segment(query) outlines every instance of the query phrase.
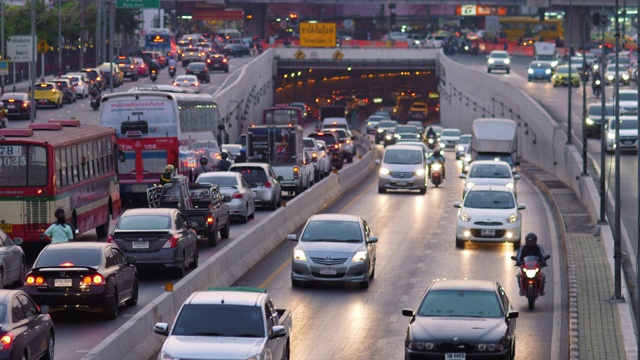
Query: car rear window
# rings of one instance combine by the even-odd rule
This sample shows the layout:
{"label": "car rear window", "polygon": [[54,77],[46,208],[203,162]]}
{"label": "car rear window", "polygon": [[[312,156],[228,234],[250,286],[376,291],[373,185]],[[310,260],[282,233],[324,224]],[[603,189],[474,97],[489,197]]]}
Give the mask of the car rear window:
{"label": "car rear window", "polygon": [[34,268],[66,266],[90,266],[95,267],[99,265],[101,260],[101,251],[98,249],[55,249],[55,245],[54,245],[41,252],[33,266]]}
{"label": "car rear window", "polygon": [[116,63],[121,64],[131,64],[131,62],[129,58],[127,57],[123,58],[119,58],[115,60]]}
{"label": "car rear window", "polygon": [[116,229],[121,230],[165,230],[171,227],[170,223],[171,219],[169,216],[163,215],[125,215],[127,216],[122,216],[116,226]]}
{"label": "car rear window", "polygon": [[188,69],[195,70],[201,70],[205,68],[205,64],[201,64],[193,63],[188,65]]}
{"label": "car rear window", "polygon": [[315,148],[316,146],[316,144],[314,140],[310,139],[304,139],[303,141],[305,149],[306,148]]}
{"label": "car rear window", "polygon": [[68,84],[65,82],[56,82],[57,85],[62,89],[68,88]]}
{"label": "car rear window", "polygon": [[89,70],[91,71],[86,71],[86,73],[89,79],[93,80],[97,79],[98,75],[97,71],[93,70]]}
{"label": "car rear window", "polygon": [[55,88],[54,85],[50,84],[40,84],[36,86],[36,90],[51,90]]}
{"label": "car rear window", "polygon": [[74,76],[69,76],[71,77],[68,77],[70,81],[74,84],[76,84],[80,82],[82,80],[78,77]]}
{"label": "car rear window", "polygon": [[245,179],[249,184],[263,184],[267,182],[267,176],[264,170],[260,168],[246,167],[248,168],[238,167],[233,167],[230,171],[241,173]]}
{"label": "car rear window", "polygon": [[333,145],[337,142],[334,136],[330,134],[321,134],[323,135],[317,134],[310,134],[309,136],[317,139],[324,140],[327,145],[329,146]]}

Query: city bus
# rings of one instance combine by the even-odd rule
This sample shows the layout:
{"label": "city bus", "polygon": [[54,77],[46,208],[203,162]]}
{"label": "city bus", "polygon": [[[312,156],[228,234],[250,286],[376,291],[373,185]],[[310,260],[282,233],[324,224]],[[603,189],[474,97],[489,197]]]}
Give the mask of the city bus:
{"label": "city bus", "polygon": [[263,110],[263,125],[287,125],[292,124],[297,125],[304,126],[304,122],[303,113],[300,107],[290,106],[286,104],[284,105],[277,105],[273,107],[268,107]]}
{"label": "city bus", "polygon": [[54,213],[57,208],[64,209],[68,222],[80,233],[95,229],[98,237],[103,238],[108,235],[110,219],[119,216],[121,205],[117,175],[116,146],[116,135],[114,129],[96,125],[80,124],[80,120],[50,120],[46,123],[31,124],[26,128],[0,129],[0,223],[0,228],[12,237],[22,238],[25,244],[45,244],[50,241],[42,234],[55,221]]}
{"label": "city bus", "polygon": [[145,43],[144,47],[145,51],[159,51],[167,55],[172,56],[176,56],[176,39],[175,34],[168,29],[164,28],[157,28],[153,29],[149,29],[145,34]]}
{"label": "city bus", "polygon": [[210,166],[214,165],[220,157],[220,151],[216,136],[220,122],[219,107],[210,94],[193,94],[152,91],[134,91],[132,92],[105,94],[102,99],[100,118],[100,125],[114,128],[116,132],[118,148],[120,194],[123,202],[129,206],[146,206],[146,190],[159,182],[160,175],[165,171],[165,167],[169,164],[173,165],[180,174],[189,175],[190,170],[198,164],[199,156],[208,156]]}
{"label": "city bus", "polygon": [[503,31],[509,41],[514,41],[518,39],[533,38],[537,41],[539,41],[541,36],[544,41],[554,41],[558,38],[562,40],[564,36],[563,19],[545,19],[541,22],[539,17],[499,17],[498,19],[501,31]]}

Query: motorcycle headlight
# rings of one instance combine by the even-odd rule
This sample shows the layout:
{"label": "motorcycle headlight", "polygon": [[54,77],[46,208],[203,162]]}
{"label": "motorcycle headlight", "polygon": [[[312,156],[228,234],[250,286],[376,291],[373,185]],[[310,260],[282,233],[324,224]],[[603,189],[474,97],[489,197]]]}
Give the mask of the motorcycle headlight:
{"label": "motorcycle headlight", "polygon": [[518,221],[518,214],[516,213],[511,213],[507,218],[507,222],[510,223],[514,223]]}
{"label": "motorcycle headlight", "polygon": [[611,81],[615,78],[614,77],[613,75],[607,75],[607,79]]}
{"label": "motorcycle headlight", "polygon": [[391,140],[392,138],[392,136],[391,135],[387,135],[385,136],[387,140]]}
{"label": "motorcycle headlight", "polygon": [[389,170],[385,168],[381,168],[379,171],[380,174],[383,175],[389,175],[390,173],[390,171]]}
{"label": "motorcycle headlight", "polygon": [[585,121],[586,124],[589,125],[594,125],[594,121],[591,118],[587,118]]}
{"label": "motorcycle headlight", "polygon": [[398,139],[400,138],[400,135],[396,134],[393,136]]}
{"label": "motorcycle headlight", "polygon": [[540,269],[528,269],[524,271],[527,278],[535,278],[536,275],[539,270]]}
{"label": "motorcycle headlight", "polygon": [[416,176],[423,176],[425,174],[425,170],[423,169],[419,169],[415,172]]}
{"label": "motorcycle headlight", "polygon": [[490,58],[489,60],[488,58],[488,63],[491,64],[492,64],[496,61],[494,59]]}
{"label": "motorcycle headlight", "polygon": [[551,69],[546,69],[545,72],[545,74],[548,74],[546,75],[551,74]]}
{"label": "motorcycle headlight", "polygon": [[293,254],[293,258],[296,260],[301,261],[307,261],[307,258],[303,250],[295,249]]}
{"label": "motorcycle headlight", "polygon": [[383,133],[385,131],[382,129],[377,129],[378,134],[379,133]]}
{"label": "motorcycle headlight", "polygon": [[431,165],[432,172],[433,171],[437,171],[441,170],[441,166],[442,167],[440,163],[435,163]]}
{"label": "motorcycle headlight", "polygon": [[428,141],[429,144],[433,144],[434,143],[434,139],[433,138],[429,138]]}
{"label": "motorcycle headlight", "polygon": [[533,69],[529,69],[527,70],[528,74],[533,74],[534,72],[534,70]]}
{"label": "motorcycle headlight", "polygon": [[510,59],[505,59],[504,62],[504,64],[508,64],[506,65],[510,64]]}
{"label": "motorcycle headlight", "polygon": [[469,162],[471,161],[471,157],[470,155],[466,155],[464,159],[464,161]]}
{"label": "motorcycle headlight", "polygon": [[599,69],[599,65],[595,64],[593,66],[593,70],[595,70]]}
{"label": "motorcycle headlight", "polygon": [[465,212],[461,211],[458,216],[458,219],[463,222],[470,222],[471,220],[471,218],[469,214]]}
{"label": "motorcycle headlight", "polygon": [[366,260],[368,255],[367,252],[368,251],[359,251],[355,253],[351,260],[351,262],[361,262]]}

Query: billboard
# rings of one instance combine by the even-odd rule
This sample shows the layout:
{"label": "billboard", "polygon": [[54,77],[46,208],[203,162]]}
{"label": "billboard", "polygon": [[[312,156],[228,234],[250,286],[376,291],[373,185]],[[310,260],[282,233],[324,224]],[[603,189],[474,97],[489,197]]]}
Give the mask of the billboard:
{"label": "billboard", "polygon": [[336,47],[336,23],[300,23],[299,27],[300,29],[300,47]]}

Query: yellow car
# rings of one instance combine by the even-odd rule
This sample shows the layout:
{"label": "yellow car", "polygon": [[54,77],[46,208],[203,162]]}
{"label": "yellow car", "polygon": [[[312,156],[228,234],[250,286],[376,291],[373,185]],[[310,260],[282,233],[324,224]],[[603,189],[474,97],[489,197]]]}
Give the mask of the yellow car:
{"label": "yellow car", "polygon": [[414,102],[411,106],[409,110],[408,116],[411,120],[415,119],[420,120],[427,119],[429,114],[428,110],[428,106],[427,103],[421,102]]}
{"label": "yellow car", "polygon": [[[553,85],[554,87],[563,86],[568,86],[569,80],[568,82],[569,74],[569,69],[568,65],[559,65],[556,70],[552,77]],[[571,72],[571,85],[576,87],[580,85],[580,75],[578,70],[576,67],[572,67]]]}
{"label": "yellow car", "polygon": [[50,82],[44,82],[35,85],[34,96],[36,107],[47,106],[52,106],[56,109],[63,106],[63,100],[64,96],[62,91],[56,83]]}

